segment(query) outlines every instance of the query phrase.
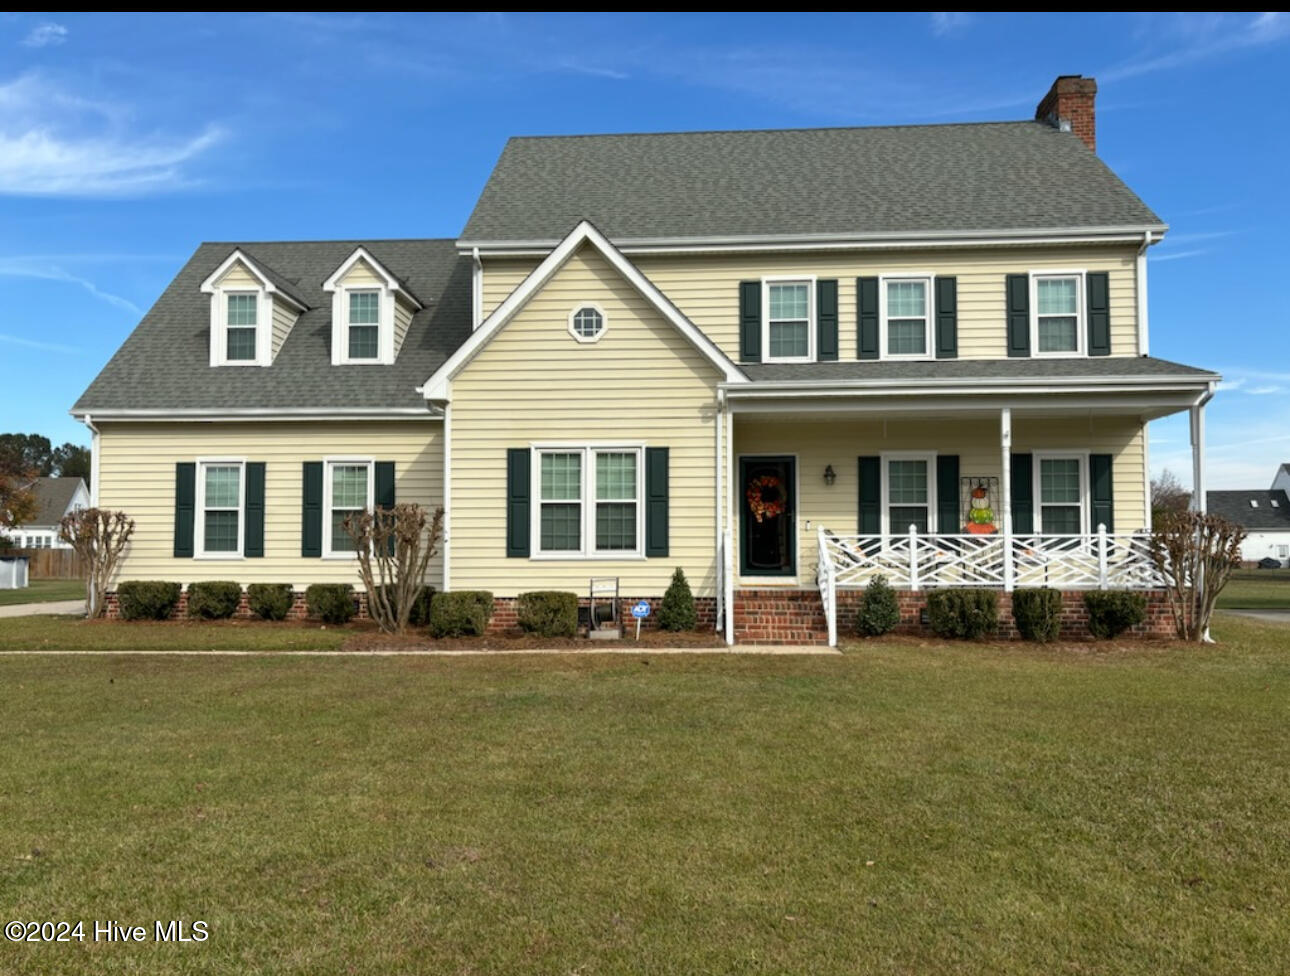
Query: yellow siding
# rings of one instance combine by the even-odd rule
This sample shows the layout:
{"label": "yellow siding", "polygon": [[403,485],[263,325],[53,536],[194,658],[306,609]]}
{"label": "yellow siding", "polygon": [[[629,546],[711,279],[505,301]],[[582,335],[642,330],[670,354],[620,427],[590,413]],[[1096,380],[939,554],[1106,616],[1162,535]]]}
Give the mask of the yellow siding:
{"label": "yellow siding", "polygon": [[249,271],[241,261],[237,261],[231,266],[216,284],[221,287],[230,289],[249,288],[257,289],[262,287],[260,280],[253,275]]}
{"label": "yellow siding", "polygon": [[397,357],[410,326],[413,313],[412,308],[401,299],[396,297],[394,307],[394,355]]}
{"label": "yellow siding", "polygon": [[[241,582],[290,582],[299,588],[315,582],[352,582],[359,585],[353,561],[301,557],[302,462],[332,456],[370,457],[374,460],[395,462],[397,499],[435,507],[443,503],[441,425],[437,422],[365,422],[269,423],[233,424],[117,424],[100,423],[100,505],[126,511],[137,524],[119,579],[160,579],[184,582],[225,578]],[[265,557],[236,560],[173,558],[175,463],[206,457],[233,457],[266,462]],[[443,574],[437,557],[429,572],[429,581],[438,586]]]}
{"label": "yellow siding", "polygon": [[[739,360],[738,323],[738,282],[767,276],[806,275],[839,279],[840,359],[856,359],[856,277],[922,272],[957,277],[958,301],[959,358],[970,359],[1006,358],[1005,275],[1046,270],[1108,271],[1109,277],[1113,356],[1136,356],[1136,248],[1040,247],[1013,248],[738,255],[634,255],[631,259],[678,308],[733,358]],[[498,259],[485,260],[484,303],[485,315],[499,304],[537,264],[540,259]]]}
{"label": "yellow siding", "polygon": [[[715,386],[720,374],[595,252],[585,249],[574,256],[452,382],[452,520],[451,585],[453,589],[489,589],[500,595],[551,587],[584,592],[592,575],[619,576],[624,594],[662,594],[675,567],[683,566],[697,595],[715,595]],[[670,448],[670,557],[649,559],[543,560],[505,557],[506,450],[538,441],[636,441]],[[568,332],[568,315],[578,304],[593,301],[607,314],[607,332],[597,344],[579,344]]]}
{"label": "yellow siding", "polygon": [[291,306],[284,302],[273,298],[273,329],[271,359],[275,359],[298,317],[297,311]]}
{"label": "yellow siding", "polygon": [[365,260],[359,259],[347,272],[338,284],[345,287],[383,286],[385,281]]}
{"label": "yellow siding", "polygon": [[[857,532],[858,511],[858,457],[904,451],[924,451],[959,455],[961,476],[999,477],[1002,468],[998,419],[918,421],[914,420],[866,421],[747,420],[736,417],[735,452],[746,455],[796,455],[798,467],[798,578],[762,578],[758,583],[770,585],[814,585],[816,569],[816,529],[821,525],[843,535]],[[1102,417],[1078,420],[1017,418],[1013,425],[1013,449],[1017,454],[1058,448],[1112,454],[1116,532],[1132,532],[1145,526],[1143,426],[1137,418]],[[825,485],[823,471],[831,464],[837,476],[833,486]],[[735,492],[736,516],[740,515],[745,501]]]}

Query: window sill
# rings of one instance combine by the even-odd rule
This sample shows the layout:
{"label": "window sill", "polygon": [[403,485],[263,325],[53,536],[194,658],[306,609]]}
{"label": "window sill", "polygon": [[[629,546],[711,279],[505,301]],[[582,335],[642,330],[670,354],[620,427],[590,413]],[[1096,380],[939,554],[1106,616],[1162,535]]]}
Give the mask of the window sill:
{"label": "window sill", "polygon": [[357,553],[351,552],[347,552],[337,553],[330,552],[322,554],[321,558],[326,560],[341,561],[355,561],[357,558]]}
{"label": "window sill", "polygon": [[221,561],[232,561],[241,560],[245,558],[241,553],[199,553],[191,557],[198,560]]}

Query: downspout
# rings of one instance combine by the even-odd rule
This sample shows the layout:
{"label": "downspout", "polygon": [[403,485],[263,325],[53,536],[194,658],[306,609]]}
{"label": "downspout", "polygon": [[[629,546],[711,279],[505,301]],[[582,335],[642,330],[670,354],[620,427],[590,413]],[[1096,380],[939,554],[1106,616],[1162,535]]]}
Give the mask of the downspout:
{"label": "downspout", "polygon": [[442,538],[442,592],[451,592],[450,572],[451,562],[451,510],[452,448],[451,401],[444,403],[443,412],[443,448],[444,454],[443,469],[443,515]]}
{"label": "downspout", "polygon": [[1152,232],[1148,231],[1144,233],[1143,241],[1138,250],[1136,261],[1136,280],[1138,355],[1143,356],[1149,355],[1149,319],[1147,293],[1147,250],[1154,242]]}
{"label": "downspout", "polygon": [[717,389],[717,395],[715,417],[715,455],[714,459],[715,475],[715,513],[716,597],[716,611],[714,622],[715,629],[720,630],[724,627],[725,598],[725,587],[724,580],[725,562],[723,520],[723,469],[724,465],[723,432],[725,401],[725,390]]}
{"label": "downspout", "polygon": [[472,330],[477,329],[482,320],[483,282],[483,269],[479,249],[476,245],[472,250]]}
{"label": "downspout", "polygon": [[92,414],[86,413],[82,420],[92,434],[91,447],[91,468],[90,503],[91,507],[98,507],[99,501],[100,469],[100,432],[92,420]]}

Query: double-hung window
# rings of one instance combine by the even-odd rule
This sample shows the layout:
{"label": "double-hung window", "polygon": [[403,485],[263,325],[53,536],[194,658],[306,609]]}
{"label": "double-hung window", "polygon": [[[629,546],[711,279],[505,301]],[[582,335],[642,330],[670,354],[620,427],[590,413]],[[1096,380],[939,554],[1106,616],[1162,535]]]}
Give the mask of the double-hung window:
{"label": "double-hung window", "polygon": [[814,285],[813,280],[765,280],[763,302],[766,318],[763,333],[763,360],[768,362],[809,361],[814,360],[814,320],[815,316]]}
{"label": "double-hung window", "polygon": [[348,359],[353,360],[377,360],[379,355],[380,310],[381,294],[377,290],[353,290],[348,292],[348,314],[347,329]]}
{"label": "double-hung window", "polygon": [[642,450],[638,447],[561,446],[535,449],[535,486],[534,551],[537,555],[587,557],[638,556],[641,552],[641,498]]}
{"label": "double-hung window", "polygon": [[205,460],[198,463],[198,517],[196,521],[196,541],[195,551],[199,557],[225,558],[239,558],[243,551],[243,526],[245,495],[244,462],[240,460]]}
{"label": "double-hung window", "polygon": [[1057,455],[1037,456],[1036,473],[1037,485],[1036,496],[1039,506],[1039,530],[1045,535],[1076,535],[1084,532],[1087,521],[1087,479],[1086,458],[1078,455]]}
{"label": "double-hung window", "polygon": [[255,362],[257,358],[257,337],[259,292],[229,292],[224,294],[225,302],[225,358],[227,362]]}
{"label": "double-hung window", "polygon": [[925,358],[930,355],[932,318],[930,308],[931,278],[927,276],[883,277],[880,295],[881,344],[884,358]]}
{"label": "double-hung window", "polygon": [[347,517],[371,510],[374,493],[374,463],[369,460],[327,460],[325,488],[328,509],[324,520],[324,553],[330,556],[343,556],[355,552],[355,544],[343,524]]}
{"label": "double-hung window", "polygon": [[1083,352],[1084,344],[1082,283],[1084,275],[1076,273],[1036,274],[1031,276],[1032,290],[1031,300],[1032,316],[1031,346],[1037,356],[1077,355]]}
{"label": "double-hung window", "polygon": [[913,524],[920,535],[931,531],[931,514],[935,507],[934,488],[935,455],[892,454],[883,456],[884,499],[885,519],[888,533],[893,535],[906,534]]}

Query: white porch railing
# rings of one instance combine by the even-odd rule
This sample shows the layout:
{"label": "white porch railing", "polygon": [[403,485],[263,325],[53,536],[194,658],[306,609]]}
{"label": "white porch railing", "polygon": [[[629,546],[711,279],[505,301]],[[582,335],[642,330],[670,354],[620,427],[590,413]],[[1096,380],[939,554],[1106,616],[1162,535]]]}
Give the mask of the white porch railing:
{"label": "white porch railing", "polygon": [[865,587],[874,576],[882,575],[893,588],[917,591],[926,588],[955,587],[997,588],[1010,591],[1017,587],[1050,587],[1060,589],[1149,589],[1165,585],[1150,557],[1148,536],[1141,534],[1110,534],[1101,525],[1097,533],[1081,535],[1025,535],[919,534],[913,526],[903,535],[837,535],[822,527],[818,531],[819,553],[817,579],[829,628],[830,644],[836,644],[837,589]]}

